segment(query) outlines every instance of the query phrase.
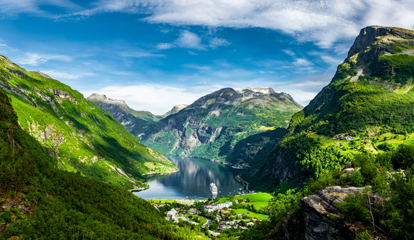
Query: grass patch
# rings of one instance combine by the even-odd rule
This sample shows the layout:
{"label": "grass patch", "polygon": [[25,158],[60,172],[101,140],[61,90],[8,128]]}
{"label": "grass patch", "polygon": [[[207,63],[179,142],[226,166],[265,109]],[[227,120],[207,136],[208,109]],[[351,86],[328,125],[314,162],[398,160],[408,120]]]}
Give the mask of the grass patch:
{"label": "grass patch", "polygon": [[[251,194],[241,195],[237,197],[234,197],[234,200],[239,200],[239,202],[244,199],[248,199],[251,201],[245,204],[252,204],[257,209],[261,209],[267,206],[269,201],[274,197],[271,194],[267,193],[253,193],[255,194]],[[230,198],[228,197],[223,197],[218,200],[219,203],[230,201]]]}
{"label": "grass patch", "polygon": [[268,219],[270,217],[267,215],[261,214],[252,212],[245,209],[234,209],[235,213],[238,214],[242,214],[247,213],[249,218],[256,218],[262,220]]}

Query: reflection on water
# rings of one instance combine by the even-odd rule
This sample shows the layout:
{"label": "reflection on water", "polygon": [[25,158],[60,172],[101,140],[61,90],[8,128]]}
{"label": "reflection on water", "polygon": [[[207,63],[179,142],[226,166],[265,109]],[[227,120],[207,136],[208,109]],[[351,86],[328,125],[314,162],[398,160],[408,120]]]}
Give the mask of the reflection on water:
{"label": "reflection on water", "polygon": [[134,192],[135,195],[146,199],[151,198],[159,199],[182,198],[207,198],[211,197],[210,188],[210,183],[214,182],[218,189],[218,197],[231,194],[234,195],[242,185],[234,179],[234,176],[240,173],[240,170],[236,170],[224,165],[202,159],[177,156],[170,156],[170,158],[179,169],[180,171],[171,175],[155,176],[151,177],[146,183],[150,185],[150,189],[139,192]]}

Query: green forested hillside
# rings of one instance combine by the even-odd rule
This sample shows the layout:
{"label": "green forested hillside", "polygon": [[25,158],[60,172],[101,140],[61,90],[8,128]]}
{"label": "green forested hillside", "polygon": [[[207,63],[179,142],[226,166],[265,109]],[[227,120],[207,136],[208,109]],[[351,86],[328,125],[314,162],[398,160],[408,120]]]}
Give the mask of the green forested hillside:
{"label": "green forested hillside", "polygon": [[17,117],[10,103],[11,98],[0,92],[0,239],[8,239],[14,237],[25,239],[183,239],[204,238],[186,228],[178,228],[164,220],[162,215],[146,201],[122,189],[96,180],[81,176],[79,172],[68,172],[57,169],[55,164],[58,159],[49,155],[48,151],[41,146],[34,138],[20,128]]}
{"label": "green forested hillside", "polygon": [[243,178],[247,179],[252,187],[274,190],[278,193],[266,210],[271,216],[271,222],[257,225],[243,235],[242,239],[330,239],[412,239],[414,230],[414,175],[414,127],[414,113],[412,109],[414,101],[413,85],[414,65],[414,31],[398,28],[373,26],[362,29],[350,50],[347,59],[340,65],[332,81],[304,109],[293,116],[286,135],[263,164],[243,174]]}
{"label": "green forested hillside", "polygon": [[42,73],[27,71],[12,62],[4,56],[0,56],[0,82],[1,90],[11,97],[13,107],[18,117],[20,127],[38,140],[42,145],[48,149],[49,154],[57,157],[56,166],[60,169],[74,172],[78,171],[83,175],[129,189],[145,186],[141,182],[144,174],[158,172],[167,172],[176,171],[176,167],[163,155],[140,144],[138,138],[132,135],[118,122],[112,116],[92,102],[86,100],[80,93]]}
{"label": "green forested hillside", "polygon": [[[370,154],[358,154],[354,156],[352,163],[349,167],[353,167],[351,172],[336,170],[326,171],[317,178],[312,178],[301,186],[287,190],[284,185],[278,187],[279,192],[266,208],[261,210],[270,215],[271,222],[263,222],[243,233],[242,239],[368,239],[374,239],[375,235],[379,239],[414,239],[414,231],[414,145],[401,144],[394,150],[376,155]],[[336,189],[354,189],[359,186],[363,191],[348,195],[338,192],[320,192],[330,187]],[[330,205],[322,204],[316,201],[312,207],[306,204],[308,198],[320,200],[324,198],[315,198],[318,194],[328,196],[327,199],[331,200]],[[323,232],[328,233],[322,238],[308,237],[312,234]],[[314,226],[308,223],[315,220],[315,213],[318,209],[320,212],[316,214],[318,224]],[[343,200],[337,202],[332,200],[343,195]],[[345,230],[352,232],[354,236],[346,236]],[[334,224],[345,228],[338,229]]]}
{"label": "green forested hillside", "polygon": [[[297,113],[292,117],[287,133],[276,149],[270,154],[266,163],[246,174],[245,177],[252,180],[253,185],[274,186],[287,181],[297,184],[309,177],[314,176],[318,177],[322,173],[330,169],[340,169],[343,164],[352,161],[354,155],[358,153],[371,153],[375,154],[394,149],[401,144],[414,144],[414,113],[412,109],[414,101],[413,83],[414,65],[414,31],[396,28],[374,27],[369,27],[360,32],[345,61],[339,65],[337,71],[330,84],[323,89],[303,110]],[[273,180],[270,184],[259,181],[263,178],[269,178]],[[285,167],[283,171],[275,170],[281,166]]]}

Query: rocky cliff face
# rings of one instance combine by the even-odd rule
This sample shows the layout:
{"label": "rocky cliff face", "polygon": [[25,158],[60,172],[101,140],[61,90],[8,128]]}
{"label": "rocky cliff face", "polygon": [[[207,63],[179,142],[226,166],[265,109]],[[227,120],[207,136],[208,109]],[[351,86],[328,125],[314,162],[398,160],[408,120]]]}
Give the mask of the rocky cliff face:
{"label": "rocky cliff face", "polygon": [[[294,113],[301,109],[300,105],[294,101],[290,95],[277,92],[269,88],[249,88],[238,90],[230,88],[225,88],[203,97],[176,113],[161,120],[142,135],[141,139],[144,144],[166,154],[175,154],[206,158],[225,162],[227,157],[233,155],[231,159],[232,164],[241,165],[253,159],[253,155],[244,159],[235,156],[234,153],[240,150],[243,146],[237,146],[238,142],[251,136],[287,126],[288,120]],[[269,148],[269,144],[274,146],[283,135],[284,131],[276,131],[269,135],[255,138],[257,148],[244,151],[258,151]]]}
{"label": "rocky cliff face", "polygon": [[87,176],[125,188],[132,188],[136,186],[144,186],[141,181],[143,175],[152,172],[167,172],[176,171],[176,167],[163,155],[140,144],[138,139],[132,135],[118,122],[110,115],[95,104],[86,100],[80,93],[42,73],[27,71],[11,61],[6,57],[0,55],[0,82],[1,90],[11,98],[13,107],[18,117],[19,124],[23,130],[27,132],[48,149],[49,154],[57,158],[57,167],[69,171],[78,171]]}
{"label": "rocky cliff face", "polygon": [[[273,187],[284,182],[299,184],[311,176],[317,176],[323,171],[330,168],[338,168],[350,160],[349,150],[355,153],[367,151],[375,154],[381,151],[381,146],[387,143],[390,134],[396,138],[400,135],[414,132],[414,127],[411,120],[414,115],[409,107],[414,100],[413,85],[412,79],[414,75],[414,31],[398,28],[373,26],[362,29],[351,48],[345,61],[339,65],[337,71],[330,84],[323,89],[303,110],[295,114],[291,119],[287,133],[276,149],[269,156],[268,160],[261,166],[246,173],[244,177],[253,182],[252,186],[261,186]],[[265,182],[256,181],[263,178],[270,180]],[[359,142],[349,140],[359,140]]]}
{"label": "rocky cliff face", "polygon": [[[354,194],[358,192],[362,193],[365,188],[354,188],[356,187],[343,188],[336,186],[319,190],[317,194],[306,197],[301,200],[304,209],[304,213],[300,215],[298,214],[289,216],[283,223],[284,237],[285,240],[307,239],[308,240],[330,239],[347,240],[352,240],[356,239],[356,232],[354,228],[346,224],[340,220],[341,214],[336,205],[336,203],[343,201],[345,197],[350,194]],[[302,227],[302,231],[298,231],[298,225]]]}
{"label": "rocky cliff face", "polygon": [[143,133],[146,132],[149,126],[159,121],[162,117],[154,115],[147,111],[137,111],[130,108],[123,100],[119,100],[108,98],[104,95],[94,93],[86,99],[94,102],[100,107],[108,112],[123,125],[124,125],[127,130],[134,135],[138,136]]}

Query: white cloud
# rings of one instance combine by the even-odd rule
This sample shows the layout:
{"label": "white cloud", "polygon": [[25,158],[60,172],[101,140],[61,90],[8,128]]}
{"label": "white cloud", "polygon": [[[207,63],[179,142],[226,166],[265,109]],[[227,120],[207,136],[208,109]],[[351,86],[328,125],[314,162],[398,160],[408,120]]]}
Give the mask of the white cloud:
{"label": "white cloud", "polygon": [[337,58],[333,58],[333,57],[327,55],[323,55],[322,57],[321,55],[321,59],[328,64],[332,65],[330,66],[335,66],[335,67],[340,64],[343,60]]}
{"label": "white cloud", "polygon": [[209,42],[209,47],[213,48],[213,49],[223,46],[227,46],[231,44],[231,43],[224,39],[221,39],[216,37],[216,38],[211,39]]}
{"label": "white cloud", "polygon": [[140,58],[147,57],[165,57],[165,55],[160,54],[156,54],[144,51],[130,51],[126,52],[126,51],[124,52],[120,52],[120,55],[124,57]]}
{"label": "white cloud", "polygon": [[4,48],[8,47],[8,46],[2,38],[0,38],[0,48]]}
{"label": "white cloud", "polygon": [[157,49],[162,50],[169,49],[174,47],[174,45],[170,43],[159,43],[156,47]]}
{"label": "white cloud", "polygon": [[258,27],[280,31],[295,37],[300,41],[313,41],[322,47],[327,48],[340,39],[350,39],[355,37],[361,28],[370,25],[378,25],[397,26],[407,28],[414,28],[414,1],[410,0],[322,0],[318,1],[310,0],[280,0],[276,1],[272,0],[224,0],[220,1],[210,0],[194,0],[190,1],[176,0],[121,0],[115,1],[101,0],[96,3],[96,8],[74,13],[81,15],[89,15],[101,12],[115,12],[144,13],[149,15],[146,20],[153,23],[166,23],[175,25],[242,28]]}
{"label": "white cloud", "polygon": [[304,80],[302,79],[296,79],[291,81],[285,82],[276,82],[269,84],[273,89],[285,92],[291,95],[294,99],[296,101],[302,105],[305,106],[319,93],[321,89],[329,83],[332,77],[333,76],[329,73],[326,74],[310,76]]}
{"label": "white cloud", "polygon": [[187,64],[183,65],[184,67],[197,69],[200,70],[209,70],[212,68],[209,66],[203,66],[191,64]]}
{"label": "white cloud", "polygon": [[276,72],[272,71],[259,71],[259,73],[264,74],[273,74]]}
{"label": "white cloud", "polygon": [[[201,37],[194,33],[187,30],[183,30],[185,31],[181,31],[180,36],[172,43],[159,43],[156,47],[157,49],[162,50],[168,49],[176,47],[186,48],[193,49],[202,50],[206,50],[206,45],[202,44],[203,39]],[[208,48],[215,49],[219,47],[226,46],[230,45],[231,43],[224,39],[218,38],[216,37],[209,40]],[[188,52],[193,55],[198,55],[192,52]]]}
{"label": "white cloud", "polygon": [[20,64],[30,65],[33,66],[37,66],[47,62],[51,60],[56,60],[65,62],[69,62],[72,61],[72,57],[66,55],[46,54],[31,53],[27,53],[23,56],[19,57],[16,62]]}
{"label": "white cloud", "polygon": [[52,6],[59,7],[68,11],[79,11],[81,8],[77,5],[73,3],[69,0],[0,0],[0,18],[10,17],[14,17],[17,15],[25,13],[37,16],[49,17],[53,17],[53,15],[45,10],[42,10],[43,6]]}
{"label": "white cloud", "polygon": [[161,115],[172,109],[173,106],[180,104],[190,104],[202,96],[209,93],[212,89],[209,87],[205,89],[187,89],[155,84],[141,84],[143,85],[119,86],[110,86],[96,90],[90,90],[80,91],[84,94],[85,98],[93,93],[105,94],[106,96],[114,99],[125,100],[130,107],[137,110],[148,110],[155,114]]}
{"label": "white cloud", "polygon": [[281,50],[284,52],[288,55],[294,57],[295,55],[296,54],[292,51],[287,49],[285,50]]}
{"label": "white cloud", "polygon": [[180,47],[185,48],[196,49],[201,50],[205,49],[205,46],[202,44],[201,43],[202,40],[198,35],[187,30],[185,30],[181,32],[180,36],[175,42],[176,45]]}
{"label": "white cloud", "polygon": [[72,80],[81,78],[89,76],[95,76],[95,74],[93,73],[86,72],[82,73],[74,72],[70,72],[54,70],[45,70],[41,71],[43,72],[55,79],[61,80],[60,79],[68,80]]}
{"label": "white cloud", "polygon": [[292,64],[297,67],[301,67],[304,66],[304,67],[308,66],[312,66],[313,64],[313,63],[306,59],[302,58],[296,58]]}

